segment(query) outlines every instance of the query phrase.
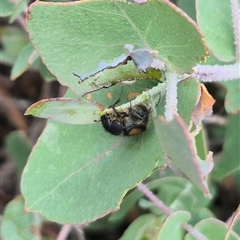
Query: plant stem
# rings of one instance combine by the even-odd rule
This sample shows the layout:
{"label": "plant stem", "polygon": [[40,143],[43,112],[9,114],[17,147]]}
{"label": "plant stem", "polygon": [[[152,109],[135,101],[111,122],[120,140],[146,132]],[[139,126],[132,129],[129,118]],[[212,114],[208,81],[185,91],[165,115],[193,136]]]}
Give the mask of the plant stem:
{"label": "plant stem", "polygon": [[196,240],[208,240],[208,239],[196,230],[190,225],[186,223],[183,223],[182,225],[185,230],[189,232],[189,234],[190,234],[194,237],[195,237]]}
{"label": "plant stem", "polygon": [[169,208],[152,193],[143,183],[139,183],[141,184],[137,184],[139,185],[137,186],[139,190],[145,194],[156,206],[168,216],[172,213],[172,210]]}
{"label": "plant stem", "polygon": [[235,80],[240,78],[239,72],[240,66],[240,64],[238,63],[233,63],[235,64],[221,66],[217,65],[212,66],[210,65],[198,65],[194,68],[194,72],[192,73],[192,77],[194,77],[200,81],[203,82],[215,82],[231,80]]}
{"label": "plant stem", "polygon": [[63,240],[67,239],[67,237],[69,234],[72,228],[72,225],[70,224],[66,224],[65,226],[64,224],[60,231],[56,240]]}
{"label": "plant stem", "polygon": [[[143,91],[141,95],[137,96],[134,100],[125,104],[122,104],[122,105],[115,108],[116,110],[121,112],[122,111],[125,109],[127,109],[132,106],[134,106],[143,102],[144,101],[157,94],[164,92],[166,87],[166,83],[164,82],[165,83],[160,83],[156,86],[146,91]],[[103,111],[103,114],[110,113],[114,112],[112,108],[108,108]]]}

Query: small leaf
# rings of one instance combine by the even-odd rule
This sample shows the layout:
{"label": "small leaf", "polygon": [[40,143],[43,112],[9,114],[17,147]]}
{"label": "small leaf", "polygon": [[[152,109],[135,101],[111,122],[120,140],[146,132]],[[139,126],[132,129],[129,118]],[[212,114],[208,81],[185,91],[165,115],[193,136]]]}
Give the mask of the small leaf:
{"label": "small leaf", "polygon": [[182,225],[180,224],[185,223],[189,220],[191,216],[189,212],[185,211],[176,211],[166,218],[166,219],[162,226],[157,238],[155,239],[159,239],[178,240],[182,240],[184,236],[185,231],[182,226]]}
{"label": "small leaf", "polygon": [[160,228],[159,225],[160,220],[154,215],[152,214],[146,214],[139,217],[131,223],[131,224],[126,230],[123,235],[119,240],[139,239],[156,239],[159,228]]}
{"label": "small leaf", "polygon": [[[232,21],[231,10],[231,5],[229,1],[221,1],[221,4],[219,4],[219,0],[196,0],[196,9],[198,13],[197,16],[197,21],[203,33],[209,49],[214,56],[219,60],[225,62],[229,62],[235,60],[236,56],[235,56],[234,33]],[[211,21],[208,20],[211,19]]]}
{"label": "small leaf", "polygon": [[40,58],[38,58],[36,62],[38,62],[38,65],[39,71],[42,77],[43,77],[45,81],[50,82],[56,80],[56,77],[53,75],[51,73],[47,68],[45,64],[44,64]]}
{"label": "small leaf", "polygon": [[22,173],[23,169],[25,166],[32,147],[31,147],[29,142],[27,140],[26,136],[21,132],[16,131],[11,133],[7,136],[6,144],[7,150],[12,159],[15,161],[18,171],[19,175],[19,177]]}
{"label": "small leaf", "polygon": [[13,68],[11,70],[11,79],[14,80],[17,78],[25,71],[29,68],[29,59],[34,50],[34,49],[31,43],[29,43],[29,44],[25,46],[19,54],[16,61],[15,62]]}
{"label": "small leaf", "polygon": [[[186,175],[194,185],[204,192],[209,198],[210,196],[209,190],[205,181],[203,177],[204,175],[199,164],[199,158],[196,154],[194,143],[192,137],[183,121],[179,116],[175,116],[171,122],[167,122],[162,118],[155,118],[154,122],[158,136],[159,141],[165,153],[169,156],[169,160],[176,169],[178,169]],[[213,166],[213,162],[205,162],[208,166],[208,171],[210,171]]]}
{"label": "small leaf", "polygon": [[184,80],[178,83],[177,85],[178,109],[178,113],[183,119],[186,125],[189,126],[191,121],[191,115],[194,108],[200,95],[200,86],[199,82],[195,79],[191,77],[189,78]]}
{"label": "small leaf", "polygon": [[28,4],[27,6],[28,1],[26,0],[17,0],[15,3],[14,11],[13,11],[11,16],[9,20],[10,23],[13,23],[21,13],[26,12],[24,11],[28,8]]}
{"label": "small leaf", "polygon": [[[225,237],[227,233],[227,227],[225,223],[215,218],[209,218],[201,221],[194,226],[194,230],[198,231],[200,233],[207,239],[216,240],[225,239]],[[227,239],[228,240],[239,240],[239,238],[236,233],[232,231]],[[195,240],[196,238],[190,235],[190,233],[188,233],[185,238],[187,240]]]}
{"label": "small leaf", "polygon": [[34,240],[38,240],[39,238],[39,234],[38,236],[40,229],[41,217],[36,213],[28,213],[24,212],[24,202],[23,198],[19,196],[10,202],[8,204],[4,211],[1,228],[1,236],[2,236],[4,240],[12,240],[14,239],[23,240],[29,239]]}
{"label": "small leaf", "polygon": [[100,121],[100,116],[96,112],[100,110],[103,111],[104,107],[100,103],[81,100],[70,98],[54,98],[42,100],[37,102],[32,105],[26,110],[25,115],[32,115],[37,117],[46,118],[69,124],[91,124],[95,121]]}
{"label": "small leaf", "polygon": [[11,15],[12,11],[13,13],[14,7],[15,6],[13,2],[9,0],[5,0],[7,1],[3,1],[1,4],[0,18],[1,17],[6,17],[10,15]]}
{"label": "small leaf", "polygon": [[196,21],[196,14],[195,5],[195,1],[183,0],[178,0],[177,2],[177,6],[180,8],[187,14],[195,21]]}
{"label": "small leaf", "polygon": [[[204,215],[210,217],[214,215],[209,211],[206,214],[206,209],[212,201],[208,198],[206,198],[204,194],[188,180],[180,177],[167,177],[162,180],[157,190],[156,188],[158,198],[162,200],[169,208],[176,210],[185,210],[191,213],[191,218],[189,221],[190,224],[194,224],[200,220],[204,219]],[[214,195],[214,190],[210,192]]]}
{"label": "small leaf", "polygon": [[235,115],[229,115],[227,121],[227,126],[225,135],[223,148],[223,152],[218,161],[215,161],[215,166],[213,170],[212,177],[213,175],[214,179],[220,180],[227,176],[228,175],[240,169],[239,161],[240,157],[240,151],[238,151],[239,147],[239,140],[240,124],[239,126],[240,120],[240,113],[239,113]]}
{"label": "small leaf", "polygon": [[225,108],[227,112],[232,114],[236,114],[240,112],[240,103],[239,99],[240,93],[240,79],[236,79],[238,80],[231,81],[227,81],[222,83],[227,89],[227,93],[225,99]]}
{"label": "small leaf", "polygon": [[4,27],[1,31],[1,43],[3,46],[0,50],[1,60],[2,62],[11,64],[12,66],[16,60],[19,54],[26,45],[29,44],[29,39],[26,32],[23,30],[19,28],[13,27]]}
{"label": "small leaf", "polygon": [[232,114],[236,114],[240,112],[239,95],[240,97],[240,87],[238,84],[238,88],[229,90],[226,96],[225,101],[225,107],[227,112]]}
{"label": "small leaf", "polygon": [[207,139],[206,141],[207,137],[206,134],[207,134],[205,129],[203,126],[202,128],[199,132],[195,137],[195,138],[197,153],[201,160],[202,159],[206,159],[207,155],[208,148],[207,143]]}

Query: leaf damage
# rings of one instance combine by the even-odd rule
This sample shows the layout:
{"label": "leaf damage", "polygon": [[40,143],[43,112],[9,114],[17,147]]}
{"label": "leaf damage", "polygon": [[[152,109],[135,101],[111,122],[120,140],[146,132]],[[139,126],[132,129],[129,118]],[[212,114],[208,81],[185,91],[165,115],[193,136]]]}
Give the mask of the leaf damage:
{"label": "leaf damage", "polygon": [[[85,91],[82,96],[84,96],[89,93],[99,90],[103,88],[108,88],[120,82],[129,81],[129,82],[138,80],[147,79],[159,81],[162,78],[163,74],[162,74],[165,69],[165,65],[158,58],[158,52],[155,50],[143,49],[139,49],[133,50],[134,46],[130,44],[126,44],[124,47],[126,54],[123,54],[112,62],[100,62],[98,66],[95,70],[88,74],[78,74],[73,72],[73,75],[81,79],[77,82],[80,84],[87,81],[91,88]],[[130,63],[133,62],[133,64]]]}
{"label": "leaf damage", "polygon": [[202,121],[206,116],[210,116],[212,113],[212,109],[213,105],[215,102],[214,98],[210,95],[205,86],[206,85],[200,84],[201,89],[201,93],[200,98],[193,111],[191,116],[193,121],[195,125],[200,125]]}

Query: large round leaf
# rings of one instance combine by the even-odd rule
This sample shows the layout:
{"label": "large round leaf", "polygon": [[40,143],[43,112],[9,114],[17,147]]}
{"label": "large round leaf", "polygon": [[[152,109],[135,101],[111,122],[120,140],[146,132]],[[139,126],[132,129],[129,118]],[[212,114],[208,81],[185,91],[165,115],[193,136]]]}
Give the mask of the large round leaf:
{"label": "large round leaf", "polygon": [[[76,223],[94,220],[113,211],[117,210],[123,197],[129,189],[133,187],[157,169],[163,164],[163,154],[157,140],[154,129],[151,117],[146,131],[136,136],[115,136],[105,131],[100,122],[94,122],[92,119],[92,124],[72,125],[49,121],[45,129],[34,148],[30,156],[22,177],[22,192],[26,200],[26,207],[30,210],[37,211],[52,220],[63,223],[69,222]],[[108,100],[104,93],[110,93],[109,88],[93,94],[93,99],[97,96],[102,102],[107,104]],[[110,102],[113,103],[119,96],[122,87],[117,85],[112,88],[113,97]],[[124,99],[127,92],[124,87],[123,97]],[[68,92],[67,97],[75,97]],[[134,88],[141,90],[139,86]],[[142,82],[144,86],[146,82]],[[131,89],[130,85],[127,89]]]}
{"label": "large round leaf", "polygon": [[69,3],[36,2],[30,7],[27,19],[27,27],[32,41],[36,49],[39,51],[43,61],[49,69],[58,79],[62,84],[70,87],[74,92],[78,93],[88,86],[87,80],[80,85],[77,77],[73,76],[73,72],[80,74],[88,74],[95,70],[100,62],[111,62],[115,60],[124,53],[124,44],[132,44],[135,50],[139,48],[157,50],[160,58],[166,63],[168,68],[181,73],[186,72],[190,72],[193,66],[204,59],[206,49],[202,41],[202,37],[198,31],[194,22],[172,4],[165,1],[150,1],[146,4],[139,4],[120,1],[98,1],[94,0]]}
{"label": "large round leaf", "polygon": [[49,122],[30,156],[30,160],[24,171],[22,182],[22,191],[26,199],[28,209],[38,211],[48,218],[61,223],[72,222],[76,223],[90,221],[117,209],[121,201],[127,190],[135,186],[137,182],[148,176],[159,163],[162,158],[162,154],[152,126],[145,132],[136,136],[130,137],[114,136],[105,131],[98,122],[94,125],[70,125],[53,122]]}

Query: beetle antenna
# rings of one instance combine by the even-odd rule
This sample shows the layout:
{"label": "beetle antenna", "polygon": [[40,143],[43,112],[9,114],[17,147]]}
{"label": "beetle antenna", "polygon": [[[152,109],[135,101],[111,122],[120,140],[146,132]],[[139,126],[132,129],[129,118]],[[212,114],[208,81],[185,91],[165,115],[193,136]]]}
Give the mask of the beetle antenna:
{"label": "beetle antenna", "polygon": [[118,111],[116,110],[115,106],[119,103],[123,93],[123,86],[122,86],[120,95],[116,102],[110,106],[109,105],[109,109],[111,106],[112,108],[117,115],[119,116],[120,115]]}

